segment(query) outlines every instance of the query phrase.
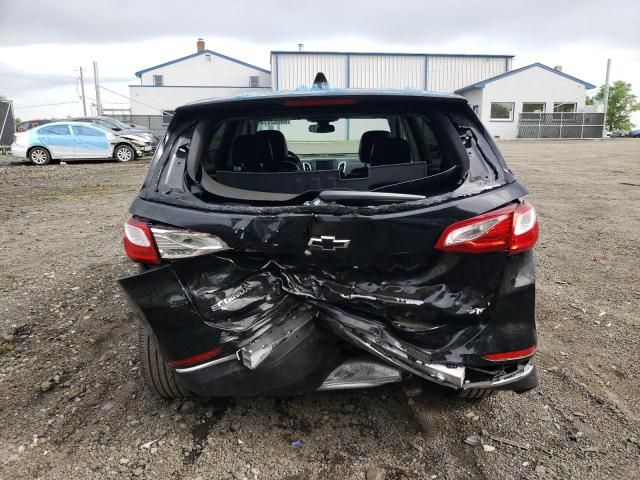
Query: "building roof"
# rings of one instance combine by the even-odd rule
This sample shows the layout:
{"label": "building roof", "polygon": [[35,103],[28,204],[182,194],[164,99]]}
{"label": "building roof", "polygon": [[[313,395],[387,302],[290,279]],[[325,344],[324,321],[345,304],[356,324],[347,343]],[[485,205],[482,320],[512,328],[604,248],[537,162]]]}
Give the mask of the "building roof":
{"label": "building roof", "polygon": [[361,52],[339,51],[271,51],[271,55],[287,55],[291,54],[314,55],[366,55],[389,56],[424,56],[447,57],[478,57],[501,58],[513,58],[515,55],[485,54],[460,54],[438,53],[408,53],[372,52]]}
{"label": "building roof", "polygon": [[157,65],[135,72],[135,76],[140,78],[142,74],[159,68],[180,62],[193,58],[200,55],[207,54],[213,55],[238,64],[266,73],[271,73],[270,71],[262,68],[242,61],[222,54],[208,49],[206,49],[177,59],[176,59]]}
{"label": "building roof", "polygon": [[556,74],[581,84],[588,90],[596,88],[596,86],[587,82],[540,63],[535,63],[513,70],[488,78],[476,83],[456,90],[455,93],[460,94],[471,90],[484,88],[486,84],[499,80],[508,76],[516,74],[535,67],[539,67]]}

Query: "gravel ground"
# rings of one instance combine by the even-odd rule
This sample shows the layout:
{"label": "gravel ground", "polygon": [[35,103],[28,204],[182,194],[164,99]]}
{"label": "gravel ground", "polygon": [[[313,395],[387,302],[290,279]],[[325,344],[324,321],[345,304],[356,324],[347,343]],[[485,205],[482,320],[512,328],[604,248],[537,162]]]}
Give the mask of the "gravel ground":
{"label": "gravel ground", "polygon": [[[403,384],[363,391],[327,392],[299,397],[178,401],[172,403],[158,400],[143,388],[136,358],[135,327],[115,279],[134,270],[120,250],[120,228],[128,207],[144,175],[148,162],[71,164],[33,167],[4,160],[0,178],[0,478],[48,478],[303,479],[522,478],[637,479],[640,475],[640,416],[638,359],[640,322],[640,141],[622,139],[605,141],[516,142],[500,144],[511,166],[528,186],[541,219],[541,239],[537,249],[540,388],[522,396],[506,392],[476,404],[460,401],[414,379]],[[295,448],[291,442],[301,439],[305,444]]]}

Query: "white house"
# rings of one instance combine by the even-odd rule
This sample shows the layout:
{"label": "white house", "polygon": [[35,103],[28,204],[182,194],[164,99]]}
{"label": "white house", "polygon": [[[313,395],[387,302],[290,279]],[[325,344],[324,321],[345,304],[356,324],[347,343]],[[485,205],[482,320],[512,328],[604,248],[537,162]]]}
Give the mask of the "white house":
{"label": "white house", "polygon": [[[562,72],[560,67],[552,68],[540,63],[536,63],[490,77],[454,91],[465,97],[474,110],[494,137],[504,139],[512,139],[522,136],[523,128],[527,128],[534,123],[550,122],[545,134],[545,124],[536,131],[543,132],[542,136],[563,137],[559,129],[561,122],[567,122],[567,128],[573,128],[578,120],[582,122],[581,116],[572,114],[585,112],[586,91],[597,87],[596,86]],[[573,137],[574,132],[567,130]],[[543,115],[555,112],[555,115]]]}
{"label": "white house", "polygon": [[288,90],[311,85],[317,72],[324,72],[331,87],[342,88],[411,88],[450,93],[459,88],[511,70],[513,55],[454,54],[432,53],[336,52],[308,51],[271,51],[272,86],[274,90]]}
{"label": "white house", "polygon": [[159,115],[173,112],[178,106],[194,101],[211,98],[231,97],[244,93],[271,89],[271,73],[267,70],[205,48],[205,41],[198,39],[196,52],[189,55],[138,71],[134,74],[140,79],[140,85],[129,85],[131,115]]}

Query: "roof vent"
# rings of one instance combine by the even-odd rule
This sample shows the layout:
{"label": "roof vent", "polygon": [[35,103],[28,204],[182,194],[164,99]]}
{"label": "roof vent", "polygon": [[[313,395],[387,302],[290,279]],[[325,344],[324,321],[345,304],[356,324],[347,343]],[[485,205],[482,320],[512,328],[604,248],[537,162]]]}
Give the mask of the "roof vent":
{"label": "roof vent", "polygon": [[554,70],[561,72],[562,72],[562,66],[560,65],[556,65],[554,68]]}
{"label": "roof vent", "polygon": [[326,77],[322,72],[318,72],[315,77],[312,88],[319,89],[325,89],[329,87],[329,85],[328,81]]}

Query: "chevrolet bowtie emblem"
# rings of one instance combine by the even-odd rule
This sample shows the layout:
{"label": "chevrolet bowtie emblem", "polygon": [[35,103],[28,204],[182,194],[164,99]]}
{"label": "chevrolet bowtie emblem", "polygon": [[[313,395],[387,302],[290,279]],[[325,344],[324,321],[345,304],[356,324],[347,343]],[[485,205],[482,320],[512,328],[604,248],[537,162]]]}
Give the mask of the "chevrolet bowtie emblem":
{"label": "chevrolet bowtie emblem", "polygon": [[350,243],[350,240],[344,239],[337,239],[333,236],[322,236],[318,237],[311,237],[308,244],[308,247],[314,249],[319,249],[323,251],[334,251],[337,249],[343,249],[348,247]]}

